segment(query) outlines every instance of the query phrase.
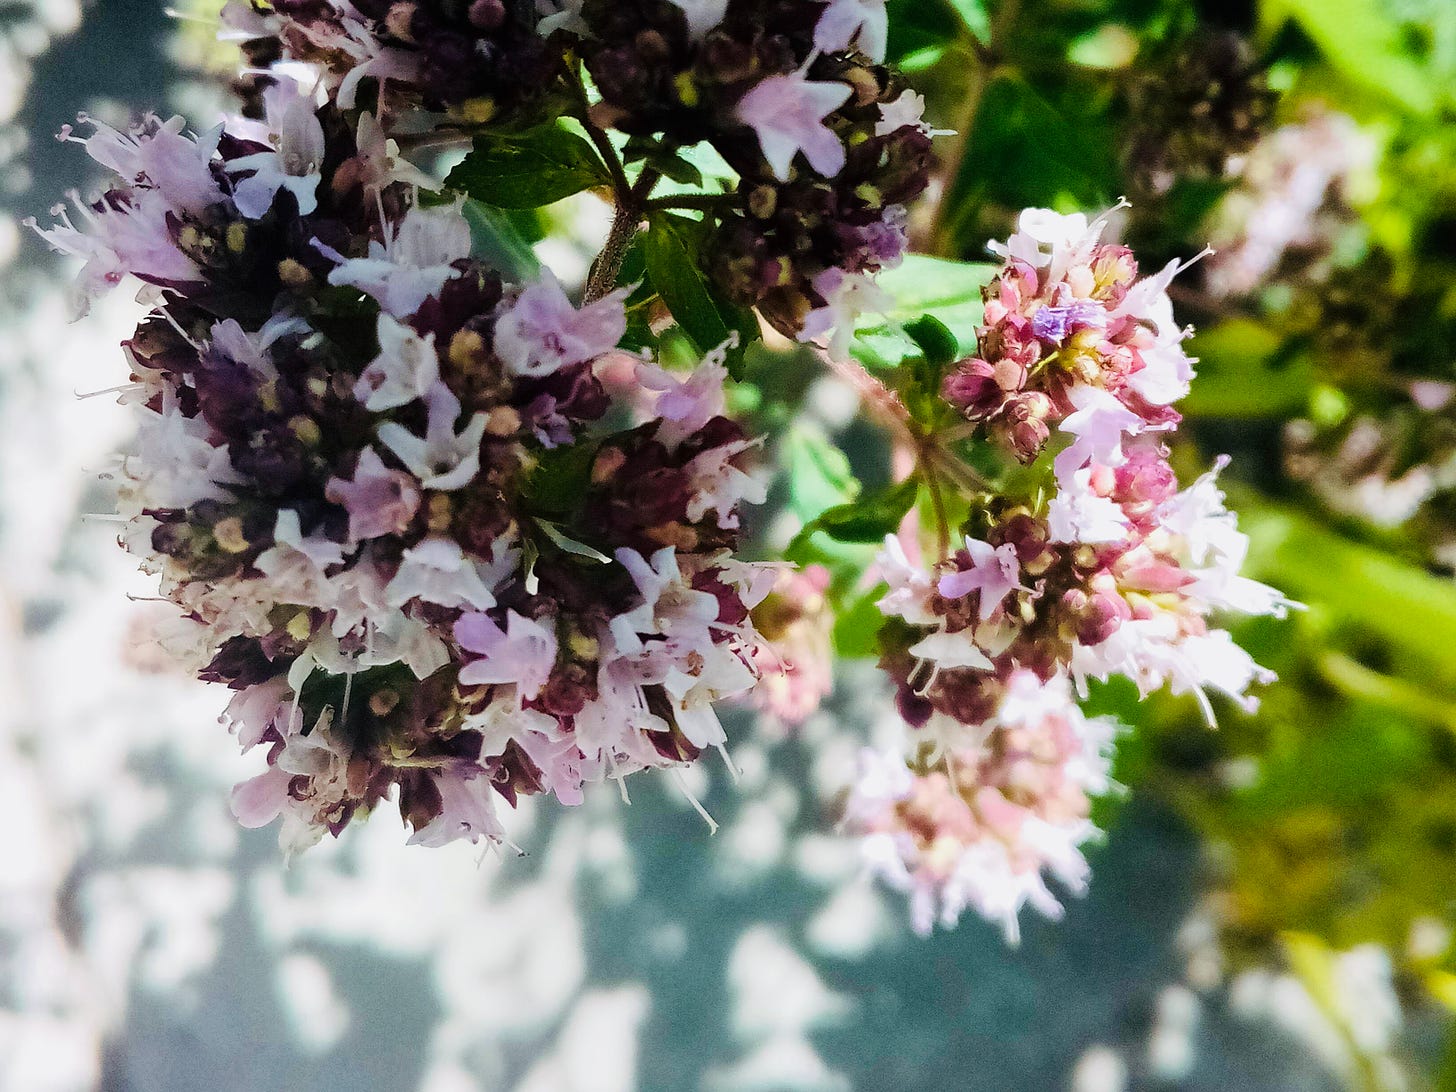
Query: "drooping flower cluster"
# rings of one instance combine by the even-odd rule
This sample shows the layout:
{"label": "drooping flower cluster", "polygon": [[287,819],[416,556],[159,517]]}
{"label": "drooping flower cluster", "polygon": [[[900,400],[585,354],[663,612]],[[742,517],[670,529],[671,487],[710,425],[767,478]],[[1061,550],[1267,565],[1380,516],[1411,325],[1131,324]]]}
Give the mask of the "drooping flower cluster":
{"label": "drooping flower cluster", "polygon": [[[911,562],[898,538],[889,538],[880,565],[890,589],[880,606],[889,619],[881,634],[881,663],[897,682],[899,708],[918,740],[955,765],[957,750],[981,744],[1012,703],[1025,702],[1033,680],[1055,691],[1120,674],[1133,680],[1143,694],[1162,687],[1196,696],[1212,722],[1211,689],[1253,708],[1249,685],[1272,678],[1210,620],[1219,611],[1281,615],[1289,604],[1272,589],[1238,575],[1248,547],[1210,472],[1181,492],[1159,437],[1179,419],[1171,406],[1193,374],[1165,290],[1178,264],[1140,281],[1128,249],[1098,243],[1103,224],[1031,209],[1006,245],[993,247],[1007,262],[990,287],[978,355],[958,365],[945,382],[945,396],[1017,460],[1030,461],[1055,440],[1058,449],[1032,495],[989,497],[963,547],[927,569]],[[952,887],[944,896],[952,906],[980,898],[956,893],[971,883],[948,864],[930,872]],[[982,874],[983,883],[1008,891],[1000,874]],[[976,873],[982,857],[972,853],[965,867]],[[969,774],[967,793],[982,788]]]}
{"label": "drooping flower cluster", "polygon": [[967,906],[1001,926],[1012,943],[1019,937],[1019,910],[1028,903],[1050,918],[1060,916],[1062,906],[1045,881],[1048,872],[1073,893],[1084,892],[1090,871],[1079,847],[1097,832],[1089,818],[1092,797],[1109,791],[1110,753],[1118,727],[1114,720],[1084,717],[1063,677],[1045,685],[1033,672],[1020,670],[1008,680],[1006,696],[984,732],[909,768],[900,753],[862,752],[860,776],[845,810],[846,827],[862,836],[864,857],[879,876],[910,895],[912,924],[920,934],[929,933],[937,922],[951,928]]}
{"label": "drooping flower cluster", "polygon": [[456,207],[419,208],[376,149],[371,159],[336,131],[336,114],[295,96],[281,113],[284,125],[255,140],[219,131],[198,142],[152,120],[127,136],[101,128],[87,148],[124,179],[88,212],[87,232],[66,225],[43,235],[88,260],[87,286],[102,287],[130,274],[166,291],[128,346],[141,434],[117,472],[127,539],[184,614],[169,645],[204,678],[237,690],[226,715],[244,748],[265,747],[268,769],[236,789],[234,809],[249,826],[283,817],[283,845],[301,849],[392,795],[421,844],[502,837],[493,800],[543,792],[575,804],[585,783],[687,761],[725,741],[713,704],[753,686],[757,640],[749,616],[775,573],[734,559],[738,502],[763,493],[737,463],[750,442],[723,414],[723,362],[713,356],[685,380],[642,363],[655,392],[650,418],[624,432],[603,423],[611,403],[592,366],[615,348],[626,326],[622,292],[577,309],[553,279],[511,287],[470,256],[470,229]]}

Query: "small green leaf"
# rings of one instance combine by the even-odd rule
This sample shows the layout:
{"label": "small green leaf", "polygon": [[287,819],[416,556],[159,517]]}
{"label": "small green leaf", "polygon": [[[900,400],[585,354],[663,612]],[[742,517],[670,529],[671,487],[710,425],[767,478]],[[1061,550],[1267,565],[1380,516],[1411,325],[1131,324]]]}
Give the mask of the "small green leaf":
{"label": "small green leaf", "polygon": [[585,443],[560,446],[543,452],[526,480],[524,491],[532,510],[564,521],[574,511],[585,494],[590,483],[591,468],[596,456],[596,444]]}
{"label": "small green leaf", "polygon": [[864,544],[877,543],[896,531],[905,516],[914,504],[918,491],[919,481],[912,477],[851,502],[827,509],[805,527],[799,537],[805,537],[817,531],[821,531],[838,542]]}
{"label": "small green leaf", "polygon": [[905,332],[921,350],[927,362],[937,368],[944,368],[960,356],[958,340],[952,331],[935,316],[926,314],[904,326]]}
{"label": "small green leaf", "polygon": [[739,336],[738,346],[727,353],[730,370],[736,376],[743,352],[749,341],[757,336],[757,322],[752,312],[732,304],[718,296],[703,271],[702,223],[685,217],[665,213],[652,216],[642,244],[647,276],[679,325],[693,341],[700,352],[705,353],[721,345],[735,333]]}
{"label": "small green leaf", "polygon": [[593,187],[610,184],[610,176],[589,141],[559,124],[537,128],[519,136],[504,137],[484,136],[476,139],[473,149],[446,179],[446,186],[496,208],[525,209],[543,206]]}

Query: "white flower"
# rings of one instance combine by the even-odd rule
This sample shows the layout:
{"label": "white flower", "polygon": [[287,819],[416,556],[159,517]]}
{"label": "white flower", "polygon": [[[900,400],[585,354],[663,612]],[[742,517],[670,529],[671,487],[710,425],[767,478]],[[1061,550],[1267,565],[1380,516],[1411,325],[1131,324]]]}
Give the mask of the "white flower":
{"label": "white flower", "polygon": [[822,120],[849,100],[853,90],[844,83],[810,81],[800,72],[766,77],[740,99],[735,110],[737,117],[757,134],[763,154],[776,178],[783,183],[789,181],[791,164],[795,156],[802,152],[812,168],[823,177],[834,177],[844,166],[846,155],[842,141]]}
{"label": "white flower", "polygon": [[814,43],[817,48],[826,52],[837,52],[847,50],[853,42],[860,51],[877,63],[884,62],[887,43],[888,23],[885,0],[829,0],[815,27]]}
{"label": "white flower", "polygon": [[433,333],[422,337],[412,328],[381,311],[377,321],[377,337],[380,348],[379,354],[363,371],[354,388],[354,395],[370,411],[377,412],[401,406],[425,397],[439,380],[439,364]]}
{"label": "white flower", "polygon": [[1059,493],[1048,503],[1047,521],[1051,542],[1097,544],[1120,542],[1127,538],[1130,524],[1121,507],[1111,500],[1094,492],[1089,485],[1093,470],[1089,467],[1077,471],[1060,483]]}
{"label": "white flower", "polygon": [[833,360],[847,360],[857,321],[862,314],[885,311],[893,306],[893,299],[866,274],[848,273],[837,267],[829,267],[813,278],[813,287],[825,300],[825,304],[810,311],[804,318],[798,339],[804,342],[828,336],[827,351]]}
{"label": "white flower", "polygon": [[1068,399],[1076,409],[1060,423],[1060,430],[1073,436],[1074,440],[1053,461],[1058,482],[1063,484],[1070,480],[1072,474],[1093,462],[1112,469],[1125,463],[1122,447],[1123,437],[1136,435],[1147,427],[1143,419],[1102,388],[1079,384],[1069,391]]}
{"label": "white flower", "polygon": [[675,547],[667,546],[653,554],[650,563],[637,551],[623,547],[616,552],[617,559],[630,573],[643,599],[639,606],[612,619],[609,627],[619,649],[630,655],[643,651],[641,636],[661,635],[688,648],[703,649],[712,643],[709,627],[718,617],[719,601],[711,593],[694,590],[684,578],[676,558]]}
{"label": "white flower", "polygon": [[312,101],[294,86],[279,83],[269,88],[265,96],[274,151],[257,153],[229,161],[227,169],[230,173],[253,172],[250,176],[235,183],[233,197],[237,210],[249,219],[258,219],[267,214],[278,191],[284,188],[295,197],[300,215],[307,216],[317,210],[317,193],[325,151],[325,136]]}
{"label": "white flower", "polygon": [[446,282],[458,274],[453,263],[469,257],[471,246],[469,225],[457,205],[427,209],[416,206],[399,221],[386,243],[370,241],[368,257],[349,259],[315,240],[314,247],[340,264],[329,273],[329,284],[354,286],[374,298],[386,312],[400,319],[414,314],[427,298],[438,294]]}
{"label": "white flower", "polygon": [[386,601],[392,606],[401,606],[414,598],[446,607],[472,607],[481,611],[495,605],[494,589],[483,578],[482,567],[466,556],[455,540],[442,536],[430,536],[403,553],[399,570],[386,589]]}
{"label": "white flower", "polygon": [[124,459],[122,472],[135,483],[134,489],[146,507],[167,508],[187,508],[204,499],[227,499],[232,496],[226,486],[244,484],[245,479],[232,467],[227,446],[212,443],[210,427],[199,417],[185,417],[176,404],[175,395],[165,394],[160,414],[146,407],[138,407],[141,417],[137,453]]}
{"label": "white flower", "polygon": [[478,411],[459,434],[454,429],[461,410],[460,402],[443,383],[438,383],[426,396],[428,411],[427,436],[422,439],[397,422],[383,422],[376,431],[380,441],[402,461],[426,489],[445,491],[459,490],[473,480],[479,471],[480,450],[488,418]]}

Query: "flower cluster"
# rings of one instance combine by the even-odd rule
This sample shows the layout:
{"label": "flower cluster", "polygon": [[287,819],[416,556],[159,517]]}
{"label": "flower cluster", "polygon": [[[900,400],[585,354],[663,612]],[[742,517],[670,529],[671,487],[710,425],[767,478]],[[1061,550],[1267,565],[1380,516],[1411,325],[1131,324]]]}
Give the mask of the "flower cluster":
{"label": "flower cluster", "polygon": [[1045,882],[1047,872],[1074,893],[1085,890],[1090,869],[1079,847],[1097,833],[1089,818],[1092,797],[1109,791],[1110,751],[1118,728],[1113,720],[1085,717],[1074,701],[1064,678],[1045,685],[1033,672],[1022,670],[1011,675],[1004,700],[980,735],[939,753],[935,765],[922,762],[910,770],[899,753],[862,752],[860,776],[846,808],[845,826],[862,837],[864,857],[878,876],[910,894],[912,923],[919,933],[929,933],[937,921],[951,928],[967,906],[1002,926],[1010,942],[1019,938],[1019,911],[1027,902],[1049,917],[1060,916],[1062,906]]}
{"label": "flower cluster", "polygon": [[1090,224],[1082,214],[1064,216],[1045,210],[1026,210],[1009,242],[991,246],[1006,264],[985,290],[984,324],[977,332],[978,354],[961,362],[944,381],[943,396],[970,421],[982,423],[1023,462],[1032,462],[1058,428],[1076,440],[1058,459],[1058,471],[1094,456],[1110,464],[1124,434],[1170,428],[1180,419],[1171,404],[1187,393],[1193,365],[1180,346],[1188,332],[1177,327],[1165,289],[1182,267],[1175,260],[1154,276],[1139,279],[1137,263],[1128,247],[1100,242],[1105,216]]}
{"label": "flower cluster", "polygon": [[[790,337],[821,338],[880,302],[869,277],[899,261],[906,247],[906,205],[928,185],[933,130],[921,121],[921,98],[903,89],[883,66],[888,21],[883,0],[576,0],[532,6],[485,0],[473,2],[354,0],[296,3],[231,0],[226,13],[228,29],[258,66],[304,63],[319,74],[341,109],[373,104],[376,113],[392,116],[411,106],[446,112],[462,132],[528,125],[568,111],[633,138],[626,151],[650,164],[703,141],[712,146],[738,177],[736,187],[707,211],[709,272],[727,298],[755,308]],[[570,66],[579,54],[600,98],[586,114]]]}
{"label": "flower cluster", "polygon": [[[990,287],[978,355],[958,365],[945,382],[946,397],[1014,457],[1029,462],[1055,438],[1058,449],[1032,497],[989,497],[963,547],[927,570],[911,562],[898,538],[889,538],[880,564],[890,590],[880,605],[888,620],[880,636],[882,664],[897,682],[899,708],[918,738],[957,768],[967,764],[956,752],[981,745],[1038,684],[1056,691],[1118,674],[1132,679],[1144,694],[1164,686],[1197,697],[1211,723],[1214,712],[1205,691],[1219,691],[1251,709],[1250,685],[1271,677],[1209,620],[1216,611],[1282,615],[1288,604],[1274,590],[1238,575],[1248,547],[1215,482],[1217,468],[1181,492],[1159,436],[1178,420],[1171,406],[1193,374],[1165,290],[1178,264],[1140,281],[1127,248],[1099,244],[1103,224],[1031,209],[1007,244],[993,247],[1007,262]],[[947,885],[946,905],[982,902],[959,864],[943,862],[925,872]],[[1006,891],[1000,873],[984,874],[980,850],[966,855],[964,868]],[[939,793],[938,782],[921,780],[914,792]],[[978,794],[984,785],[966,772],[965,791]],[[947,805],[954,826],[960,805]],[[968,844],[959,834],[945,846]]]}
{"label": "flower cluster", "polygon": [[597,112],[616,128],[654,144],[683,147],[706,139],[738,175],[737,189],[712,210],[711,272],[722,291],[743,306],[754,306],[781,331],[807,340],[827,334],[845,317],[876,301],[867,276],[899,261],[906,247],[905,206],[928,185],[931,129],[921,122],[921,99],[901,88],[882,66],[887,32],[884,0],[718,0],[583,0],[578,15],[585,61],[603,97]]}
{"label": "flower cluster", "polygon": [[1277,95],[1268,85],[1264,68],[1245,39],[1233,32],[1200,30],[1172,48],[1159,47],[1163,58],[1153,70],[1134,79],[1129,90],[1129,113],[1132,123],[1127,139],[1126,156],[1134,184],[1146,194],[1165,194],[1180,177],[1222,177],[1258,140],[1273,113]]}
{"label": "flower cluster", "polygon": [[1209,230],[1216,252],[1208,263],[1205,278],[1207,290],[1218,298],[1246,296],[1275,274],[1294,281],[1327,267],[1341,232],[1352,219],[1351,204],[1363,188],[1377,153],[1377,141],[1346,114],[1311,110],[1303,119],[1274,130],[1253,146],[1241,173],[1241,184],[1221,201]]}
{"label": "flower cluster", "polygon": [[548,104],[559,88],[563,68],[560,54],[538,32],[532,7],[495,0],[309,0],[228,0],[222,14],[224,37],[239,41],[252,67],[302,66],[323,83],[333,100],[345,111],[371,103],[378,114],[392,116],[414,109],[443,113],[462,123],[527,123],[547,116]]}
{"label": "flower cluster", "polygon": [[419,208],[406,184],[391,180],[383,144],[367,155],[337,131],[337,115],[294,96],[259,140],[219,130],[193,141],[174,123],[146,122],[128,135],[100,128],[87,149],[124,179],[88,212],[87,232],[66,224],[43,235],[88,260],[85,283],[100,288],[131,274],[165,292],[127,345],[134,382],[125,395],[141,416],[137,448],[117,470],[127,541],[184,613],[168,645],[202,677],[237,691],[225,715],[244,748],[265,747],[268,769],[235,790],[235,812],[249,826],[283,817],[282,844],[301,849],[392,795],[421,844],[502,837],[493,800],[543,792],[575,804],[585,783],[684,762],[725,742],[713,705],[754,685],[758,640],[749,617],[775,572],[734,559],[740,502],[763,494],[739,464],[750,442],[723,414],[723,361],[713,355],[686,379],[640,363],[652,395],[646,420],[605,423],[612,403],[593,369],[626,330],[622,292],[578,309],[553,278],[511,287],[470,256],[470,229],[457,207]]}

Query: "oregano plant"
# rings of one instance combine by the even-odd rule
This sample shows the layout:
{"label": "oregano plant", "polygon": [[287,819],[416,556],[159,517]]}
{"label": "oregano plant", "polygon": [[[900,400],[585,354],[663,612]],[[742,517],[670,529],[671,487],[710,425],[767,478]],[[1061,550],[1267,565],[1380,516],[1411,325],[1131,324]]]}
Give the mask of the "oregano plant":
{"label": "oregano plant", "polygon": [[[969,180],[937,175],[937,142],[965,145],[957,118],[927,120],[924,100],[886,60],[896,28],[881,0],[230,0],[221,27],[246,56],[237,115],[207,128],[147,114],[125,131],[84,117],[64,134],[117,176],[108,190],[40,234],[82,261],[80,303],[133,280],[149,310],[123,348],[140,439],[115,471],[124,541],[178,609],[166,650],[200,677],[231,690],[223,718],[259,767],[231,798],[243,825],[278,824],[284,850],[298,852],[384,806],[396,807],[419,845],[504,840],[500,811],[533,794],[573,807],[601,782],[733,755],[718,708],[743,699],[792,724],[810,715],[830,688],[834,658],[874,658],[903,723],[896,747],[866,751],[840,818],[875,873],[908,892],[916,928],[950,925],[969,907],[1016,936],[1022,907],[1058,914],[1058,892],[1084,889],[1094,799],[1109,792],[1119,724],[1082,711],[1089,686],[1115,676],[1195,698],[1213,724],[1212,693],[1252,708],[1251,688],[1271,679],[1219,624],[1224,614],[1281,615],[1290,603],[1238,572],[1248,547],[1211,471],[1180,484],[1168,450],[1195,373],[1168,290],[1185,262],[1145,270],[1116,233],[1121,208],[1027,208],[977,263],[927,255],[968,223]],[[579,285],[538,266],[531,233],[554,225],[535,211],[585,193],[610,210],[597,254]],[[867,484],[830,433],[800,411],[818,376],[851,391],[889,471]],[[1045,157],[1075,150],[1006,141],[984,154]],[[976,34],[996,31],[970,2],[953,5]],[[751,515],[773,492],[793,526]],[[999,76],[974,94],[1015,97],[1017,85]]]}

